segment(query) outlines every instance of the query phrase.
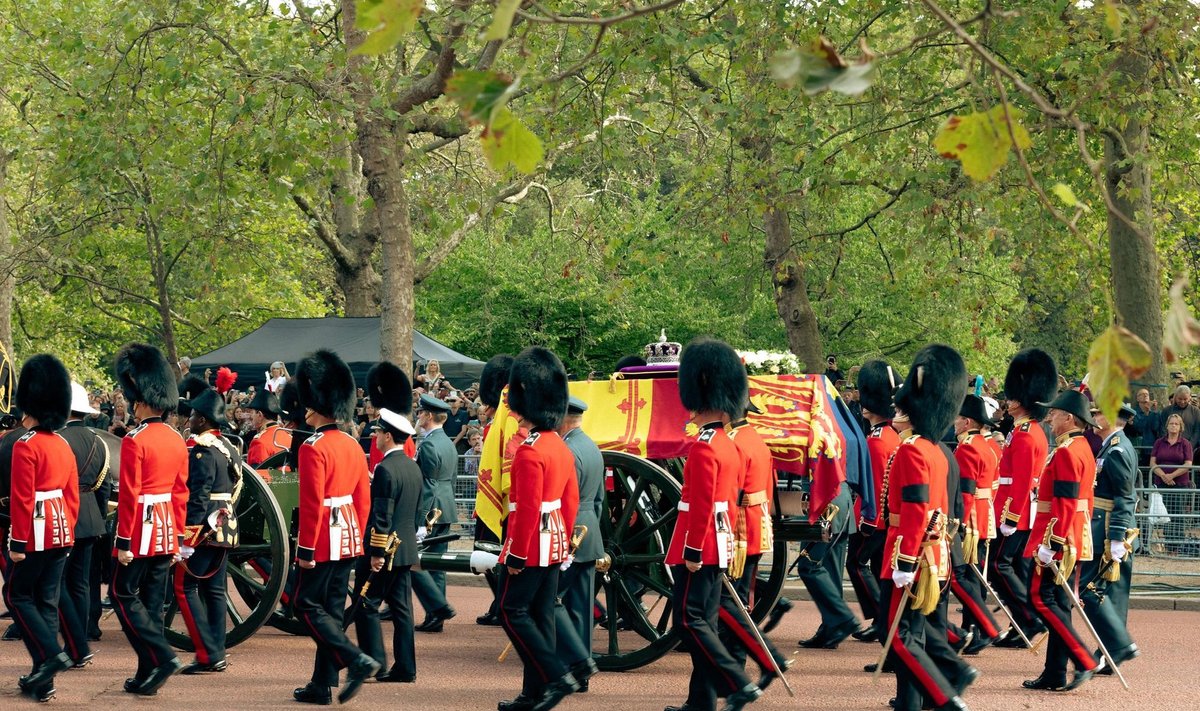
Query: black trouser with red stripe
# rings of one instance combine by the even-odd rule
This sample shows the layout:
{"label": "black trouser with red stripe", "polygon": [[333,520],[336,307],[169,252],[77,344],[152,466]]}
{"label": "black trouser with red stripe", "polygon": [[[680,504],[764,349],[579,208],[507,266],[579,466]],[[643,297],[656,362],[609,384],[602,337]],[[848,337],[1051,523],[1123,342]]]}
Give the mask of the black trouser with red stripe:
{"label": "black trouser with red stripe", "polygon": [[396,566],[390,570],[386,566],[372,575],[369,556],[363,555],[356,566],[355,581],[359,595],[364,581],[371,581],[363,598],[356,608],[353,620],[358,644],[362,651],[376,660],[386,670],[387,657],[379,612],[381,603],[387,600],[393,624],[393,635],[392,639],[394,660],[392,669],[405,677],[416,677],[414,620],[412,606],[411,566]]}
{"label": "black trouser with red stripe", "polygon": [[173,558],[170,554],[145,557],[136,557],[127,565],[115,564],[110,594],[122,628],[139,659],[135,678],[140,681],[145,679],[153,669],[167,663],[176,657],[164,634],[163,608],[167,590],[167,583]]}
{"label": "black trouser with red stripe", "polygon": [[[903,590],[891,590],[888,596],[889,608],[888,621],[889,627],[899,614],[900,620],[890,653],[893,658],[897,677],[896,711],[919,711],[922,706],[922,694],[929,697],[936,706],[945,705],[956,693],[952,684],[941,671],[938,664],[925,648],[931,637],[930,623],[927,617],[911,607],[911,600]],[[883,584],[892,585],[890,578]]]}
{"label": "black trouser with red stripe", "polygon": [[91,653],[87,632],[90,616],[92,558],[99,536],[76,540],[64,567],[62,590],[60,594],[59,605],[60,628],[66,653],[77,663]]}
{"label": "black trouser with red stripe", "polygon": [[[1030,586],[1032,597],[1033,608],[1049,630],[1044,674],[1053,679],[1065,679],[1068,658],[1074,665],[1077,671],[1093,670],[1098,664],[1072,625],[1072,602],[1068,594],[1056,580],[1055,574],[1048,568],[1034,565]],[[1074,586],[1078,579],[1078,570],[1074,570],[1066,583]]]}
{"label": "black trouser with red stripe", "polygon": [[963,626],[968,629],[973,625],[979,630],[979,634],[991,638],[999,636],[999,628],[986,603],[986,593],[980,580],[967,564],[954,566],[950,587],[963,606]]}
{"label": "black trouser with red stripe", "polygon": [[177,565],[175,572],[174,593],[194,647],[197,661],[202,664],[213,664],[225,659],[227,600],[226,587],[227,549],[208,546],[198,546],[190,558]]}
{"label": "black trouser with red stripe", "polygon": [[879,577],[881,572],[883,548],[887,532],[868,526],[850,535],[847,554],[847,570],[865,619],[874,621],[879,617],[880,601],[880,592]]}
{"label": "black trouser with red stripe", "polygon": [[343,629],[343,624],[350,574],[355,562],[355,557],[337,561],[317,562],[314,568],[306,569],[297,566],[296,585],[294,596],[295,614],[302,622],[317,645],[311,682],[314,686],[331,687],[338,685],[339,671],[353,663],[362,651],[349,640]]}
{"label": "black trouser with red stripe", "polygon": [[555,612],[559,574],[558,565],[545,567],[525,567],[516,575],[503,570],[499,579],[499,593],[502,624],[524,665],[521,694],[534,699],[540,698],[545,685],[568,674],[567,662],[555,652],[557,642]]}
{"label": "black trouser with red stripe", "polygon": [[726,696],[742,689],[750,683],[743,670],[721,641],[717,632],[717,627],[722,585],[720,578],[725,572],[717,565],[704,565],[695,573],[688,572],[686,565],[673,565],[672,571],[674,578],[672,602],[674,623],[691,655],[693,664],[686,706],[689,710],[710,711],[715,708],[717,696]]}
{"label": "black trouser with red stripe", "polygon": [[[730,653],[740,666],[744,665],[748,652],[755,660],[763,673],[773,671],[772,657],[781,669],[788,659],[763,635],[764,646],[759,644],[751,627],[751,623],[742,613],[723,584],[718,578],[721,589],[720,608],[718,614],[720,625],[721,639]],[[762,554],[747,556],[742,577],[732,584],[744,605],[750,610],[751,593],[757,570]]]}
{"label": "black trouser with red stripe", "polygon": [[24,560],[12,563],[5,592],[5,602],[21,632],[21,638],[28,650],[35,669],[48,659],[63,653],[58,641],[58,605],[63,570],[70,548],[56,548],[51,550],[27,552]]}
{"label": "black trouser with red stripe", "polygon": [[1000,544],[992,546],[991,579],[993,587],[1009,609],[1014,618],[1028,637],[1040,627],[1031,605],[1029,584],[1030,578],[1030,559],[1024,558],[1024,550],[1030,534],[1029,530],[1019,530],[1006,537],[1002,536],[996,541]]}

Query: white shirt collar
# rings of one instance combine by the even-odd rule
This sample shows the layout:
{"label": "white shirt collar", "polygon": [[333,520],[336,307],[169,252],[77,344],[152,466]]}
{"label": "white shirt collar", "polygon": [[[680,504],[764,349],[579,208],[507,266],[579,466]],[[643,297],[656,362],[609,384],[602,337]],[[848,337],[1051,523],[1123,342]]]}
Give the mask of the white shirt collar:
{"label": "white shirt collar", "polygon": [[385,458],[395,452],[399,451],[403,452],[403,445],[397,445],[384,452],[383,457]]}

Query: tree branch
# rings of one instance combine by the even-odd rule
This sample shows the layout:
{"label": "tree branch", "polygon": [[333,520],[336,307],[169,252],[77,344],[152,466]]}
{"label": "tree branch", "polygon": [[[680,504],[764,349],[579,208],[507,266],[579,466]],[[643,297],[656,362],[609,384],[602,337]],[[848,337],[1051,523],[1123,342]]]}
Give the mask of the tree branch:
{"label": "tree branch", "polygon": [[355,261],[329,224],[302,194],[294,192],[290,194],[293,201],[309,220],[309,224],[320,241],[324,244],[340,267],[345,270],[352,271]]}
{"label": "tree branch", "polygon": [[522,10],[517,10],[517,16],[532,22],[547,24],[588,25],[606,27],[644,15],[658,12],[681,4],[683,0],[667,0],[651,5],[638,8],[633,8],[621,14],[604,17],[589,17],[570,15],[560,15],[549,10],[536,0],[529,4],[543,14],[541,16],[528,13]]}

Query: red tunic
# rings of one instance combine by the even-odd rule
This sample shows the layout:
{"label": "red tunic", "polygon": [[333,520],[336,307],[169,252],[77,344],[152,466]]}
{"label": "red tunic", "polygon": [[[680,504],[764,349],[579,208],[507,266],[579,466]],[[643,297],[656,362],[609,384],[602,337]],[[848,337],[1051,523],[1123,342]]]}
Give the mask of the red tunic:
{"label": "red tunic", "polygon": [[362,524],[368,520],[370,505],[370,479],[365,456],[357,440],[331,424],[322,427],[304,442],[299,453],[300,522],[296,558],[324,563],[363,555],[363,539]]}
{"label": "red tunic", "polygon": [[114,551],[132,551],[135,557],[170,555],[177,553],[184,537],[187,504],[189,496],[187,447],[178,432],[156,417],[146,419],[122,440],[116,538]]}
{"label": "red tunic", "polygon": [[546,567],[559,564],[566,560],[569,553],[569,542],[579,505],[579,494],[574,455],[555,431],[534,431],[522,442],[513,456],[507,532],[500,558],[509,568]]}
{"label": "red tunic", "polygon": [[1046,532],[1053,520],[1053,527],[1050,531],[1050,546],[1056,553],[1056,559],[1061,559],[1065,545],[1073,546],[1078,560],[1089,560],[1093,557],[1090,536],[1090,523],[1096,472],[1096,462],[1086,438],[1079,432],[1069,433],[1067,441],[1061,439],[1042,476],[1038,488],[1037,513],[1024,554],[1027,558],[1034,556],[1046,537]]}
{"label": "red tunic", "polygon": [[74,454],[65,439],[49,430],[35,429],[28,431],[15,442],[12,451],[11,486],[11,523],[9,543],[11,552],[22,553],[68,547],[74,544],[74,530],[78,515],[80,503],[77,469]]}
{"label": "red tunic", "polygon": [[991,503],[994,484],[999,463],[994,449],[988,443],[987,438],[975,430],[962,434],[955,456],[960,472],[964,515],[965,519],[964,524],[979,532],[980,538],[994,538],[996,534]]}
{"label": "red tunic", "polygon": [[[884,480],[887,467],[892,456],[900,444],[900,437],[888,423],[884,422],[873,426],[867,438],[867,442],[875,488],[874,492],[877,497],[882,497],[884,490]],[[861,499],[856,499],[854,511],[855,517],[860,523],[878,527],[887,522],[881,522],[884,512],[882,502],[876,501],[876,519],[869,521],[863,521],[861,512],[862,504]]]}
{"label": "red tunic", "polygon": [[747,463],[743,476],[739,482],[738,503],[745,516],[746,553],[749,557],[773,550],[773,539],[770,514],[770,503],[776,480],[772,454],[759,432],[752,426],[745,424],[734,429],[729,435]]}
{"label": "red tunic", "polygon": [[[1032,522],[1033,495],[1045,465],[1048,451],[1048,444],[1044,431],[1036,421],[1025,418],[1017,422],[1005,448],[999,464],[1000,483],[996,491],[994,510],[999,523],[1013,525],[1019,530],[1029,530]],[[1006,502],[1008,506],[1007,520],[1001,520]]]}
{"label": "red tunic", "polygon": [[737,498],[738,479],[747,466],[741,453],[722,428],[706,426],[690,450],[684,467],[682,489],[674,531],[665,561],[669,566],[692,562],[726,567],[732,550],[733,536],[731,514]]}
{"label": "red tunic", "polygon": [[896,451],[889,470],[887,499],[889,515],[889,525],[885,542],[882,577],[890,580],[892,576],[892,558],[898,537],[901,545],[895,567],[904,572],[915,571],[922,556],[929,551],[939,579],[945,578],[948,572],[949,557],[944,538],[928,548],[923,545],[929,537],[927,531],[931,518],[935,511],[945,515],[949,508],[947,488],[948,460],[937,444],[926,438],[914,435],[904,440]]}
{"label": "red tunic", "polygon": [[282,428],[278,423],[271,423],[253,437],[247,451],[246,462],[253,468],[257,468],[261,463],[279,452],[288,450],[291,445],[291,433]]}

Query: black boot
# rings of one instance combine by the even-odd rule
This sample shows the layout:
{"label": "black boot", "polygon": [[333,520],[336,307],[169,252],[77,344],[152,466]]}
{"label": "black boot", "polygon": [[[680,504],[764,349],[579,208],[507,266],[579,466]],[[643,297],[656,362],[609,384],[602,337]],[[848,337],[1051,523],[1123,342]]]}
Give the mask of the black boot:
{"label": "black boot", "polygon": [[497,711],[530,711],[533,709],[536,699],[521,692],[518,696],[511,700],[500,701],[497,706]]}
{"label": "black boot", "polygon": [[332,695],[329,687],[310,682],[305,686],[294,689],[293,694],[294,700],[298,702],[320,705],[330,705],[332,702]]}
{"label": "black boot", "polygon": [[749,684],[740,690],[729,695],[726,699],[726,704],[721,711],[740,711],[747,705],[757,700],[762,694],[761,689],[753,684]]}
{"label": "black boot", "polygon": [[1066,681],[1065,676],[1051,675],[1044,671],[1040,676],[1032,680],[1025,680],[1022,685],[1025,689],[1040,690],[1061,691],[1066,685]]}
{"label": "black boot", "polygon": [[347,667],[347,680],[338,694],[338,703],[345,703],[352,699],[358,692],[366,679],[376,674],[381,668],[381,664],[367,654],[360,654],[357,659]]}
{"label": "black boot", "polygon": [[156,695],[159,689],[166,683],[169,678],[180,670],[184,666],[176,656],[167,662],[153,669],[143,681],[135,693],[145,696],[151,696]]}
{"label": "black boot", "polygon": [[551,682],[546,686],[542,696],[532,707],[532,711],[550,711],[564,698],[580,688],[572,673],[568,672],[558,679]]}

